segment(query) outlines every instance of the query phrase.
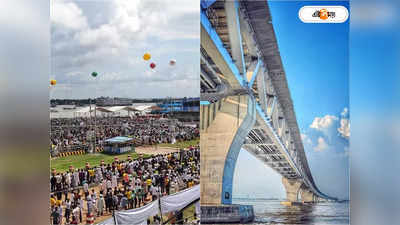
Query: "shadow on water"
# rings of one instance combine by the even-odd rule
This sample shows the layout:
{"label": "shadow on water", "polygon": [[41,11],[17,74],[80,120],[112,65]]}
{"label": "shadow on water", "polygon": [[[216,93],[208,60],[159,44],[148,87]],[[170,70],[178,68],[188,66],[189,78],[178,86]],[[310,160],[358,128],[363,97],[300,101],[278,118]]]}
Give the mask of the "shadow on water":
{"label": "shadow on water", "polygon": [[318,225],[322,224],[327,225],[333,224],[337,225],[340,224],[342,225],[349,224],[349,204],[333,203],[326,203],[308,204],[297,206],[285,206],[280,204],[280,201],[252,200],[234,202],[236,203],[253,205],[255,214],[255,220],[252,224],[301,224]]}
{"label": "shadow on water", "polygon": [[260,213],[256,211],[256,217],[254,222],[258,223],[279,224],[313,224],[313,218],[312,214],[314,205],[303,205],[301,206],[276,206],[276,208],[281,208],[277,211],[273,210],[275,211],[264,210],[264,212]]}

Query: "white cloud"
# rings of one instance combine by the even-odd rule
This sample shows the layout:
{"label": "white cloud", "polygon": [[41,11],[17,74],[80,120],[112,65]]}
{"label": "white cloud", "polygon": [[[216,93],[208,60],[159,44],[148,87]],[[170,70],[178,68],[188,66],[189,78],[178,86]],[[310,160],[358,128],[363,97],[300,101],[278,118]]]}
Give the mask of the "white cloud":
{"label": "white cloud", "polygon": [[320,137],[319,136],[317,143],[318,143],[317,146],[314,147],[314,150],[317,151],[323,151],[325,150],[329,147],[324,138]]}
{"label": "white cloud", "polygon": [[[180,1],[172,1],[168,3],[160,1],[114,0],[111,5],[113,17],[106,23],[98,27],[85,29],[75,35],[75,39],[83,46],[99,47],[132,48],[132,45],[140,46],[140,42],[153,38],[160,40],[189,39],[199,39],[199,34],[198,29],[194,29],[192,23],[184,22],[189,18],[182,18],[186,14],[194,12],[199,6],[189,8],[190,4]],[[178,5],[187,7],[175,7]],[[80,13],[74,13],[81,15],[81,10]]]}
{"label": "white cloud", "polygon": [[75,38],[79,43],[82,46],[91,46],[95,47],[100,46],[99,44],[101,43],[101,46],[106,47],[104,46],[111,47],[118,47],[120,46],[122,41],[120,35],[118,34],[119,30],[115,27],[108,25],[103,25],[96,29],[92,30],[92,29],[82,31],[82,32],[76,34]]}
{"label": "white cloud", "polygon": [[307,137],[309,136],[303,133],[301,133],[301,136],[303,143],[308,144],[312,145],[310,144],[312,144],[312,139],[311,141],[310,137]]}
{"label": "white cloud", "polygon": [[345,138],[348,139],[349,139],[350,135],[350,126],[349,119],[346,118],[342,118],[340,121],[340,127],[337,129],[340,135]]}
{"label": "white cloud", "polygon": [[312,128],[318,130],[323,131],[330,128],[334,123],[334,122],[338,120],[339,119],[335,116],[331,115],[327,115],[323,117],[316,117],[310,126],[310,128]]}
{"label": "white cloud", "polygon": [[51,13],[50,11],[51,22],[56,25],[62,26],[67,29],[78,30],[84,29],[88,27],[88,25],[86,17],[84,16],[82,11],[75,3],[71,2],[67,2],[60,0],[54,0],[56,1],[51,1]]}

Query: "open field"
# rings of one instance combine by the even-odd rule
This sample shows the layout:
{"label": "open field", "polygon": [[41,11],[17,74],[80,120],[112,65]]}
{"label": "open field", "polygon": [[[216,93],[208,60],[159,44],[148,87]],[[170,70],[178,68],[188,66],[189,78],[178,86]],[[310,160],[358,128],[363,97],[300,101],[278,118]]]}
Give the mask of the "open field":
{"label": "open field", "polygon": [[74,168],[84,168],[87,161],[91,166],[99,165],[102,159],[107,164],[112,162],[116,156],[122,160],[126,160],[129,154],[134,159],[138,158],[139,154],[143,154],[145,158],[151,155],[156,154],[164,154],[174,152],[181,148],[187,148],[192,145],[195,146],[199,144],[199,139],[195,139],[188,141],[182,142],[178,142],[174,144],[160,144],[156,146],[146,146],[136,147],[135,152],[137,153],[126,153],[118,155],[111,155],[100,153],[80,155],[75,155],[51,159],[50,164],[50,169],[56,169],[57,172],[64,172],[68,170],[71,164]]}
{"label": "open field", "polygon": [[195,146],[199,144],[200,140],[201,139],[197,138],[189,141],[178,142],[174,144],[161,144],[157,145],[160,147],[164,147],[179,148],[177,149],[183,148],[187,148],[191,146]]}
{"label": "open field", "polygon": [[[54,158],[56,159],[51,159],[50,164],[50,168],[52,169],[56,169],[57,172],[63,172],[68,170],[70,165],[71,165],[75,168],[83,168],[85,167],[85,163],[87,162],[92,166],[99,165],[102,159],[106,164],[114,162],[113,161],[115,156],[116,158],[116,156],[120,159],[123,160],[127,159],[128,155],[131,155],[132,158],[135,159],[139,157],[139,153],[125,153],[120,155],[111,155],[100,153],[94,153],[96,154],[75,155],[64,157]],[[142,155],[145,157],[149,157],[150,156],[146,154]]]}

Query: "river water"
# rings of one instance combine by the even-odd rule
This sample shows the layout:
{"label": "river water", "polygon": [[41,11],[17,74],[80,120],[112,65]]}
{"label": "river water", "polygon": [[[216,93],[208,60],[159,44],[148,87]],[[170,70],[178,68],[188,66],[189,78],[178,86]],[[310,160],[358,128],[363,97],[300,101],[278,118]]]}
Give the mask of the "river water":
{"label": "river water", "polygon": [[318,203],[310,205],[294,206],[284,206],[279,203],[282,201],[274,200],[266,200],[244,199],[234,199],[234,204],[253,205],[255,214],[255,220],[253,224],[298,224],[321,225],[345,225],[349,224],[349,203],[333,203],[335,202]]}

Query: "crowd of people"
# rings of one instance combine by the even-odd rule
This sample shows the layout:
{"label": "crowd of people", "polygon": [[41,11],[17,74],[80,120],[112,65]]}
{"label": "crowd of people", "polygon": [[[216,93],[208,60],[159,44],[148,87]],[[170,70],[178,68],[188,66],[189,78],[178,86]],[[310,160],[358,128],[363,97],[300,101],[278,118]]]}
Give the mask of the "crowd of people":
{"label": "crowd of people", "polygon": [[[85,168],[78,169],[70,167],[68,172],[61,173],[53,170],[50,178],[51,194],[50,198],[51,212],[50,220],[52,224],[78,224],[85,223],[89,220],[96,220],[96,217],[112,215],[113,210],[126,210],[140,207],[157,199],[162,196],[171,194],[198,184],[200,180],[200,152],[198,147],[191,147],[187,150],[182,150],[178,152],[160,155],[154,155],[147,158],[139,157],[135,159],[129,156],[126,160],[120,160],[116,157],[112,163],[106,165],[103,160],[97,166],[92,166],[87,163]],[[158,215],[153,220],[159,220]]]}
{"label": "crowd of people", "polygon": [[82,117],[72,118],[55,118],[51,119],[51,151],[63,152],[70,150],[82,150],[87,149],[89,145],[88,136],[92,133],[98,146],[102,146],[105,140],[117,136],[128,136],[133,138],[136,146],[164,143],[174,143],[178,141],[184,141],[193,139],[199,137],[199,131],[197,127],[185,124],[176,119],[164,118],[160,116],[156,117],[142,116],[134,117],[106,117],[96,118],[96,122],[93,118]]}

